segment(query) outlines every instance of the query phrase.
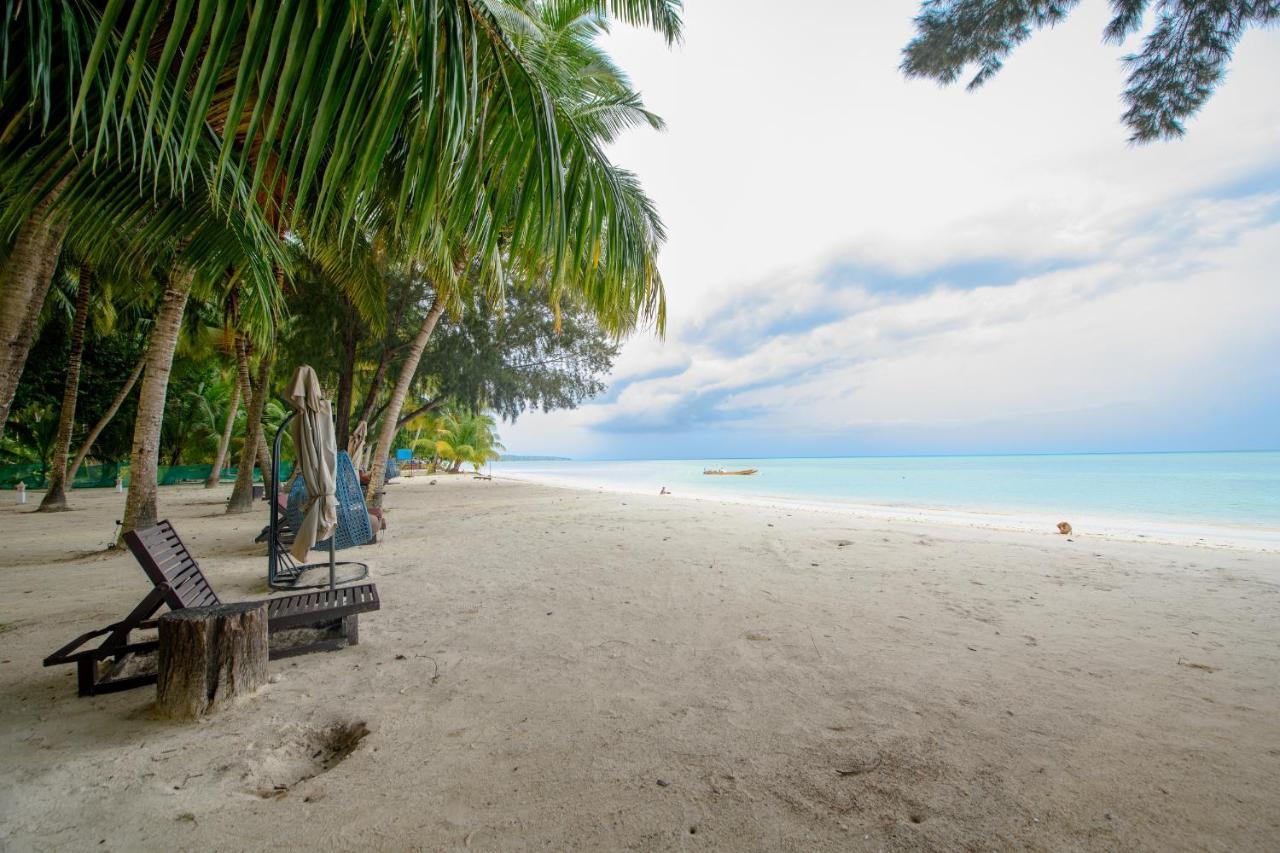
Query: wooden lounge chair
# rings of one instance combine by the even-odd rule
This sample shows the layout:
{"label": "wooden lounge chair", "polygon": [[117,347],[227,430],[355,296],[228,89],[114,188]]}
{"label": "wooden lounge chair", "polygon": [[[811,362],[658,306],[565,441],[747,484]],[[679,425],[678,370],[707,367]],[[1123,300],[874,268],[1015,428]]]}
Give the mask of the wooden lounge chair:
{"label": "wooden lounge chair", "polygon": [[[216,605],[222,603],[167,519],[152,527],[125,533],[125,541],[155,587],[123,620],[75,639],[43,660],[45,667],[76,662],[78,669],[78,689],[81,696],[114,692],[156,682],[156,673],[124,673],[127,655],[151,652],[158,648],[158,640],[129,642],[131,631],[155,628],[154,614],[165,605],[175,609]],[[313,642],[270,649],[272,659],[313,651],[327,651],[358,643],[358,613],[378,610],[381,605],[373,582],[268,599],[268,633],[304,628],[327,629],[327,635]],[[107,636],[98,646],[82,650],[81,646],[100,636]],[[103,673],[101,664],[110,658],[115,662]]]}

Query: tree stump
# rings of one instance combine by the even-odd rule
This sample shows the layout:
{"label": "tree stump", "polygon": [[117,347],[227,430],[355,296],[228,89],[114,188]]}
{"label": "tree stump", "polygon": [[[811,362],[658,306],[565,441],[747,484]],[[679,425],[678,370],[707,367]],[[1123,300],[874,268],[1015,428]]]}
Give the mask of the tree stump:
{"label": "tree stump", "polygon": [[181,609],[164,614],[158,621],[159,641],[158,660],[157,709],[160,716],[171,719],[195,719],[218,710],[256,691],[267,681],[268,627],[266,601]]}

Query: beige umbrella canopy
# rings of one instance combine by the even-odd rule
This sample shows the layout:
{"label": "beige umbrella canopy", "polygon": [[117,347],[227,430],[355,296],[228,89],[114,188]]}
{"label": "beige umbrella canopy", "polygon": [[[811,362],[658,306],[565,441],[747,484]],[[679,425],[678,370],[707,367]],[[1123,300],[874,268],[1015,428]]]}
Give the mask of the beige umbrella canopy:
{"label": "beige umbrella canopy", "polygon": [[366,421],[361,420],[349,438],[347,450],[349,456],[357,470],[363,470],[362,457],[367,439],[368,426]]}
{"label": "beige umbrella canopy", "polygon": [[305,514],[290,551],[295,559],[304,561],[308,552],[316,542],[329,538],[334,532],[337,524],[336,480],[337,450],[330,402],[323,397],[315,371],[310,366],[302,365],[297,368],[287,387],[286,398],[298,413],[290,426],[297,460],[306,488],[308,497],[304,507]]}

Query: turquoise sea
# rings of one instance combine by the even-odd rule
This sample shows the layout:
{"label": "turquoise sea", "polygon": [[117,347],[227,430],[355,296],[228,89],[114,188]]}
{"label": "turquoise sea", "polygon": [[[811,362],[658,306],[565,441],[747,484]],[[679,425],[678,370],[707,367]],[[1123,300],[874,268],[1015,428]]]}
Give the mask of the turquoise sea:
{"label": "turquoise sea", "polygon": [[[737,499],[780,499],[803,503],[826,503],[1008,515],[1044,515],[1066,519],[1082,517],[1158,522],[1179,527],[1212,525],[1280,532],[1280,451],[1179,453],[719,459],[620,461],[500,462],[493,465],[493,473],[578,486],[656,493],[664,486],[676,494]],[[756,468],[761,472],[751,477],[704,477],[703,468]]]}

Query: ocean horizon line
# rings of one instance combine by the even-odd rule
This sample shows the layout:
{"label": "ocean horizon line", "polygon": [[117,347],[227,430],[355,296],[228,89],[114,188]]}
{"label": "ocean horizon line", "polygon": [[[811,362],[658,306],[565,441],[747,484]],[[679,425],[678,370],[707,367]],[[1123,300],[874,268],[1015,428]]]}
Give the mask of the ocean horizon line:
{"label": "ocean horizon line", "polygon": [[870,454],[777,455],[693,456],[665,457],[573,457],[547,453],[510,453],[496,461],[501,462],[513,456],[512,462],[527,459],[535,461],[552,460],[570,462],[657,462],[766,460],[883,459],[973,458],[1062,457],[1069,456],[1140,456],[1280,453],[1280,447],[1273,448],[1190,450],[1141,450],[1073,451],[1013,451],[978,453],[916,453]]}

